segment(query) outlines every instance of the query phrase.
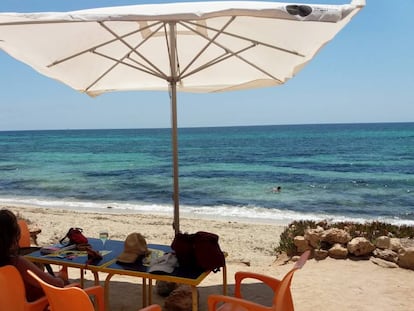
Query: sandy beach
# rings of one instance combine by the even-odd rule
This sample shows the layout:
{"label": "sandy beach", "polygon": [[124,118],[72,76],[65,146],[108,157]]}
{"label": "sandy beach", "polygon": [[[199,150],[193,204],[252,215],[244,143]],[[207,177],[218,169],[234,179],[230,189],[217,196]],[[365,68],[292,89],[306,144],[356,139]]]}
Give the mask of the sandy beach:
{"label": "sandy beach", "polygon": [[[321,261],[309,260],[303,268],[295,274],[292,284],[292,292],[296,311],[314,310],[339,311],[353,310],[366,311],[382,310],[405,311],[413,310],[414,302],[414,271],[398,268],[383,268],[367,260],[356,261],[328,259]],[[39,245],[51,244],[62,238],[70,227],[82,227],[87,236],[98,237],[98,232],[103,229],[109,230],[110,239],[123,240],[132,232],[139,232],[145,236],[147,243],[170,244],[173,238],[172,218],[159,215],[106,213],[71,211],[51,208],[47,209],[35,207],[20,207],[0,205],[0,208],[7,208],[27,219],[42,230],[38,237]],[[235,271],[252,271],[280,278],[293,266],[291,262],[283,265],[275,261],[276,257],[274,250],[278,244],[280,234],[284,228],[277,225],[201,219],[180,218],[180,227],[183,232],[209,231],[220,235],[220,247],[228,253],[227,262],[228,272],[229,294],[233,292],[234,276]],[[111,281],[110,294],[110,311],[136,311],[141,305],[141,281],[135,278],[114,276]],[[200,311],[207,311],[206,303],[208,294],[221,292],[221,273],[209,275],[199,286],[200,302]],[[258,284],[250,284],[247,295],[261,302],[269,301],[270,297],[266,291],[260,290]],[[70,278],[75,281],[79,276],[79,271],[70,270]],[[163,299],[154,292],[153,301],[163,305]],[[85,278],[92,280],[92,274],[88,271]],[[102,275],[99,279],[104,280],[106,276]]]}

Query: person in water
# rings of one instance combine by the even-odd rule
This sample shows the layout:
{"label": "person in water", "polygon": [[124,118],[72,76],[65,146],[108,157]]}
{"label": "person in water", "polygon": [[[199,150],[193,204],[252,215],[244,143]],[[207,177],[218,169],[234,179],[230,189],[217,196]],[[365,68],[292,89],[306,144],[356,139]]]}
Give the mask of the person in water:
{"label": "person in water", "polygon": [[15,214],[9,210],[5,209],[0,209],[0,267],[7,265],[13,265],[19,271],[24,283],[26,292],[26,298],[29,302],[37,300],[45,295],[39,283],[27,273],[27,270],[31,270],[42,279],[48,283],[57,287],[64,287],[64,285],[68,284],[67,277],[64,273],[60,273],[56,276],[46,273],[37,266],[19,254],[19,250],[20,228]]}
{"label": "person in water", "polygon": [[281,192],[281,186],[276,186],[278,187],[274,187],[272,190],[273,193],[276,193]]}

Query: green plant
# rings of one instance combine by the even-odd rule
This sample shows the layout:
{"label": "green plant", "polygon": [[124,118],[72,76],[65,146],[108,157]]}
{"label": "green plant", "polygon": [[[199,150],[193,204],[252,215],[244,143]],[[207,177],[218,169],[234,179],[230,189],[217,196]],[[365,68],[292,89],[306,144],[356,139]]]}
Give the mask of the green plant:
{"label": "green plant", "polygon": [[306,228],[313,229],[321,225],[324,229],[337,228],[345,230],[350,234],[352,238],[359,237],[364,237],[373,242],[380,236],[388,236],[400,238],[414,238],[414,226],[403,225],[399,226],[377,221],[363,223],[349,222],[328,223],[327,221],[320,222],[310,221],[294,221],[286,227],[286,229],[281,233],[279,245],[275,250],[278,254],[284,252],[289,256],[296,254],[296,248],[293,241],[295,236],[304,236]]}
{"label": "green plant", "polygon": [[281,233],[279,245],[275,250],[278,254],[284,252],[289,256],[296,254],[296,248],[294,244],[294,237],[300,235],[304,236],[305,229],[310,228],[316,228],[317,224],[313,221],[294,221]]}

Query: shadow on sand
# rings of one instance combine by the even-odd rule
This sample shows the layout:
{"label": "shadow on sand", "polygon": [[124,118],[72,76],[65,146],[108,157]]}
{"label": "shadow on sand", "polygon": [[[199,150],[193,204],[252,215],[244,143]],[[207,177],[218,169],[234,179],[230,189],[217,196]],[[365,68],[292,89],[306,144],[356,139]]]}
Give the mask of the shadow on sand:
{"label": "shadow on sand", "polygon": [[[110,311],[138,311],[142,305],[142,284],[138,278],[127,278],[131,280],[115,280],[113,277],[110,284]],[[245,298],[265,305],[270,306],[272,302],[273,294],[269,288],[260,283],[252,283],[248,284],[244,284],[242,293]],[[202,284],[198,287],[199,295],[199,311],[207,311],[207,297],[212,294],[222,294],[222,285],[201,286]],[[153,288],[152,303],[156,303],[164,306],[165,297],[158,295],[154,286]],[[227,286],[228,291],[228,295],[233,296],[234,290],[234,283]],[[93,282],[89,280],[85,280],[85,286],[92,286]],[[102,287],[105,283],[101,281]]]}

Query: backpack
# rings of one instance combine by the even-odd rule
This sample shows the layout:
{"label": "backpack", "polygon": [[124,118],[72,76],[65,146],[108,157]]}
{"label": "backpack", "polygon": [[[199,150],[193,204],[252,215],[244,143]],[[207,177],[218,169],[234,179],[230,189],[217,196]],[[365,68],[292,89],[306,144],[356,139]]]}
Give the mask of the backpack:
{"label": "backpack", "polygon": [[177,233],[175,236],[171,246],[175,253],[179,264],[184,267],[194,268],[196,265],[194,250],[192,239],[193,235],[186,233]]}
{"label": "backpack", "polygon": [[175,237],[171,245],[171,247],[176,254],[178,261],[181,266],[193,268],[195,267],[205,271],[212,271],[215,273],[219,271],[225,264],[225,257],[219,246],[218,241],[219,238],[217,234],[201,231],[194,234],[182,233],[178,233]]}
{"label": "backpack", "polygon": [[193,243],[195,256],[197,265],[201,268],[206,271],[212,271],[215,273],[219,271],[221,267],[225,266],[225,258],[224,254],[221,249],[218,242],[219,238],[217,234],[202,231],[196,232],[193,237]]}

